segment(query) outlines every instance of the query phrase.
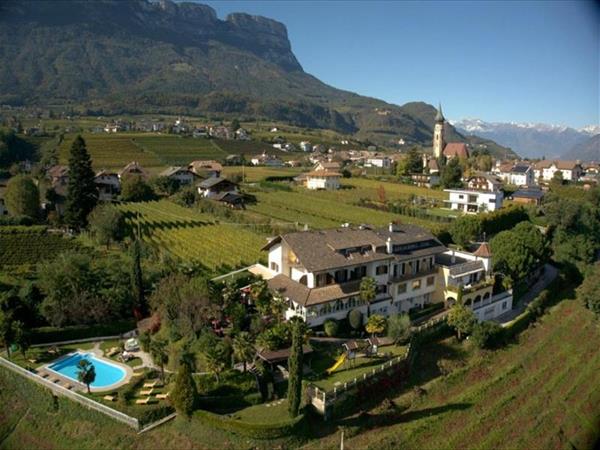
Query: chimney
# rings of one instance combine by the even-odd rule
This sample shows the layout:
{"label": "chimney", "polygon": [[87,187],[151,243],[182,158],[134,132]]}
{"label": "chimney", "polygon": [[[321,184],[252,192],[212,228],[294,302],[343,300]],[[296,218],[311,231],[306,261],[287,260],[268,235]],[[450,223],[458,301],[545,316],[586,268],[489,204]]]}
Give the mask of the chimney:
{"label": "chimney", "polygon": [[386,249],[388,254],[392,254],[393,253],[393,249],[391,237],[388,237],[387,241],[386,242]]}
{"label": "chimney", "polygon": [[456,261],[455,252],[456,251],[452,250],[451,261],[451,262],[453,265]]}

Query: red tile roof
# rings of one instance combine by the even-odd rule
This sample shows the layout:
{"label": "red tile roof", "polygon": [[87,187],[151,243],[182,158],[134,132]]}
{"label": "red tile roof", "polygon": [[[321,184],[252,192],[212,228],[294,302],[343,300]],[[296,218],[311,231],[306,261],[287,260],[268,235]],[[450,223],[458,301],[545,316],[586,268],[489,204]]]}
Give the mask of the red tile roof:
{"label": "red tile roof", "polygon": [[444,156],[448,157],[452,157],[456,156],[460,158],[469,158],[469,153],[466,144],[462,143],[448,143],[445,147],[443,152]]}
{"label": "red tile roof", "polygon": [[473,254],[478,257],[487,258],[491,257],[491,250],[488,244],[489,243],[483,242],[479,247]]}

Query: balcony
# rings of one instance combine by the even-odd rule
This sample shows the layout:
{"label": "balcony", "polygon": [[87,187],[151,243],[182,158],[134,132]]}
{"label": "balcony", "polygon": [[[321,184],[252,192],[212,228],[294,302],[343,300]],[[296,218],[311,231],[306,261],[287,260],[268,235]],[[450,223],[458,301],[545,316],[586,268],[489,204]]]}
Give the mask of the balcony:
{"label": "balcony", "polygon": [[[487,277],[481,280],[480,280],[474,284],[466,285],[462,286],[463,294],[464,295],[472,293],[492,286],[494,285],[494,277]],[[453,284],[449,284],[446,286],[446,290],[456,293],[458,293],[461,286]]]}
{"label": "balcony", "polygon": [[437,274],[438,268],[435,266],[427,270],[421,271],[416,273],[412,273],[401,275],[395,276],[391,275],[389,280],[393,283],[400,282],[410,281],[410,280],[427,276]]}

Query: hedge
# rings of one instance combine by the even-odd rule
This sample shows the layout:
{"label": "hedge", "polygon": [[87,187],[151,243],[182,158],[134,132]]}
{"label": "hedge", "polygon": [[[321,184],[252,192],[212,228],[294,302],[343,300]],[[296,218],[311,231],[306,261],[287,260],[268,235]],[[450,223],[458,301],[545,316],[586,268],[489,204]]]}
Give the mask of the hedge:
{"label": "hedge", "polygon": [[176,411],[172,406],[168,405],[161,405],[144,411],[143,413],[138,416],[138,420],[141,427],[142,426],[155,422],[164,418]]}
{"label": "hedge", "polygon": [[108,336],[119,335],[132,330],[136,328],[136,323],[134,319],[128,320],[117,321],[107,324],[89,325],[71,326],[62,328],[54,327],[45,327],[35,328],[31,330],[31,344],[41,344],[55,342],[67,341],[90,338]]}
{"label": "hedge", "polygon": [[246,407],[260,404],[262,401],[262,397],[260,393],[256,392],[250,394],[242,395],[220,396],[199,396],[198,401],[200,405],[210,411],[219,410],[224,410],[232,408]]}
{"label": "hedge", "polygon": [[295,418],[282,421],[274,424],[264,423],[253,423],[232,419],[204,410],[197,410],[194,414],[200,417],[203,422],[209,425],[222,430],[239,434],[256,439],[274,439],[287,436],[298,433],[302,430],[304,423],[304,415],[302,414]]}
{"label": "hedge", "polygon": [[29,226],[23,225],[7,225],[0,227],[0,234],[44,234],[47,230],[47,226],[43,225],[33,225]]}
{"label": "hedge", "polygon": [[421,309],[416,309],[412,311],[414,312],[409,312],[409,316],[412,321],[416,321],[431,314],[444,308],[444,303],[440,302],[434,303],[428,305]]}

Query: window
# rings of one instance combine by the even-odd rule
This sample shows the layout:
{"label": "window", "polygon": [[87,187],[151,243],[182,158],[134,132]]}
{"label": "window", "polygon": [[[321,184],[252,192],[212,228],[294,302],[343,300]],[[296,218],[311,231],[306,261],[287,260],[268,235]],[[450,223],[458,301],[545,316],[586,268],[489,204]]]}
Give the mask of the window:
{"label": "window", "polygon": [[505,310],[507,309],[507,303],[505,300],[502,304],[502,309]]}
{"label": "window", "polygon": [[435,281],[435,277],[433,276],[429,277],[428,277],[426,282],[427,284],[427,286],[431,286],[434,285]]}
{"label": "window", "polygon": [[377,294],[386,294],[387,292],[387,285],[378,285],[377,288]]}
{"label": "window", "polygon": [[462,194],[461,193],[458,197],[460,198],[458,199],[464,199],[464,195]]}
{"label": "window", "polygon": [[495,203],[495,199],[493,198],[491,198],[487,201],[490,203]]}
{"label": "window", "polygon": [[376,267],[376,275],[380,275],[387,274],[388,272],[388,266],[386,265],[381,265]]}
{"label": "window", "polygon": [[469,203],[476,203],[477,201],[477,196],[475,195],[469,195]]}
{"label": "window", "polygon": [[271,262],[271,270],[276,271],[274,272],[279,272],[279,265],[275,262]]}
{"label": "window", "polygon": [[414,280],[412,284],[412,290],[417,290],[421,288],[421,280]]}
{"label": "window", "polygon": [[407,292],[407,283],[402,283],[398,285],[397,291],[398,295],[402,294]]}

